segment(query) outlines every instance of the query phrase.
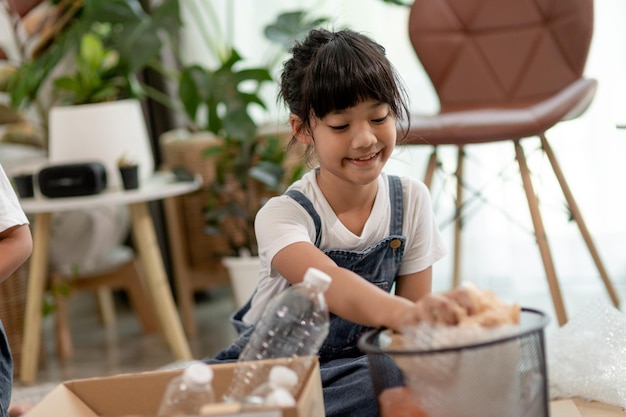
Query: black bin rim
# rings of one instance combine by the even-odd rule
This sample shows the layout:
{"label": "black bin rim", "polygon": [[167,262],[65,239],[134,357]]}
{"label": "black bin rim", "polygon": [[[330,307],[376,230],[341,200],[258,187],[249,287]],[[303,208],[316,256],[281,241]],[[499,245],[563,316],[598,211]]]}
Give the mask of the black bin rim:
{"label": "black bin rim", "polygon": [[522,308],[520,314],[520,322],[518,330],[505,336],[492,339],[486,341],[458,346],[453,346],[437,349],[420,350],[396,349],[388,349],[377,346],[374,342],[381,333],[389,331],[387,328],[380,328],[369,330],[361,336],[358,342],[358,346],[360,350],[367,354],[377,354],[406,356],[425,355],[430,355],[475,349],[495,345],[512,341],[543,330],[549,322],[548,316],[540,310],[529,308]]}

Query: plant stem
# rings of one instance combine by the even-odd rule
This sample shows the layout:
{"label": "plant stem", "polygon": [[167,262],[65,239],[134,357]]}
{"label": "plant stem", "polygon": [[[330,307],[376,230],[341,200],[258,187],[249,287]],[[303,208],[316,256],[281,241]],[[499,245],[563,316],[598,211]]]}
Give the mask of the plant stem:
{"label": "plant stem", "polygon": [[[209,24],[201,20],[202,15],[201,10],[196,1],[188,1],[186,4],[190,7],[191,14],[195,21],[195,24],[207,45],[209,46],[209,50],[215,54],[214,58],[220,63],[225,61],[228,57],[227,48],[223,48],[224,42],[222,38],[220,23],[216,13],[212,5],[207,1],[202,1],[203,9],[209,20]],[[206,29],[210,26],[214,28],[215,42]]]}

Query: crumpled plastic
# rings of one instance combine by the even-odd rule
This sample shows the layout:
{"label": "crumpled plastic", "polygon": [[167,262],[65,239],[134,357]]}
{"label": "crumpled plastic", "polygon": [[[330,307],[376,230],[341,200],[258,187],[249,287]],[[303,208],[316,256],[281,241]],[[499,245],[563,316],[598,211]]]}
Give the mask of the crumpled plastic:
{"label": "crumpled plastic", "polygon": [[593,400],[626,408],[626,315],[603,300],[595,300],[576,313],[565,325],[546,337],[546,343],[549,389],[551,399],[578,397],[588,400]]}

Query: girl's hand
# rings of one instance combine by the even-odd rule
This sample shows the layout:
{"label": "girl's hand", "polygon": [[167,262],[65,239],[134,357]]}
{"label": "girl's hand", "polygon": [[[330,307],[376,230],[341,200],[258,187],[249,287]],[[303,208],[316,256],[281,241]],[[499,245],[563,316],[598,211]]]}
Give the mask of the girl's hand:
{"label": "girl's hand", "polygon": [[422,322],[445,325],[476,325],[488,327],[497,325],[518,323],[520,308],[515,304],[509,305],[497,297],[493,292],[479,289],[473,285],[468,285],[464,287],[437,294],[428,294],[415,303],[406,318],[405,325],[412,325]]}
{"label": "girl's hand", "polygon": [[438,293],[434,294],[429,294],[417,301],[409,312],[404,325],[413,325],[422,322],[427,322],[435,324],[454,325],[458,323],[469,314],[466,309],[453,298],[449,297],[444,293]]}

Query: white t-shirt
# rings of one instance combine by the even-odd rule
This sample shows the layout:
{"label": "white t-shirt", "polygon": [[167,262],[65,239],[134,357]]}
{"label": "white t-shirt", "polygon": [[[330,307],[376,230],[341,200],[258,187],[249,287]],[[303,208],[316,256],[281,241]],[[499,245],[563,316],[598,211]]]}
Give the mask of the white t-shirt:
{"label": "white t-shirt", "polygon": [[[268,302],[288,286],[288,282],[275,270],[271,268],[271,261],[280,250],[291,244],[298,242],[315,242],[316,232],[312,218],[300,204],[286,195],[271,198],[256,215],[255,226],[261,264],[256,291],[251,308],[244,316],[243,321],[248,324],[256,323]],[[389,236],[391,209],[389,197],[389,185],[387,176],[383,172],[378,179],[378,191],[372,210],[360,236],[355,235],[342,224],[323,195],[316,182],[315,170],[311,170],[290,187],[302,192],[311,202],[322,220],[322,237],[320,250],[335,249],[361,250]],[[398,275],[404,275],[422,271],[444,256],[446,252],[433,213],[429,191],[423,183],[402,176],[403,208],[403,228],[402,233],[407,239],[402,264]]]}
{"label": "white t-shirt", "polygon": [[0,164],[0,231],[3,231],[11,227],[18,225],[28,224],[29,222],[19,203],[18,198],[2,166]]}

